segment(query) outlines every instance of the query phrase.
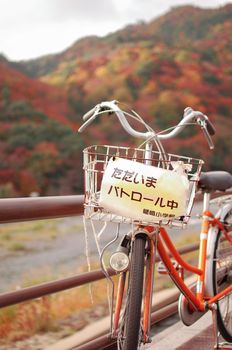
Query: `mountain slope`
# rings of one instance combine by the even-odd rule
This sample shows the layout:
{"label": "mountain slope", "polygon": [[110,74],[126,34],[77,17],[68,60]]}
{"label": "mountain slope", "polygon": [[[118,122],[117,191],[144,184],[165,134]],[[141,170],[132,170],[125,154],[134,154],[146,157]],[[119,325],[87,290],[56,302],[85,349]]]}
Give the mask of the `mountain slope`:
{"label": "mountain slope", "polygon": [[11,68],[5,62],[0,64],[0,155],[0,197],[6,197],[28,195],[32,192],[37,192],[41,194],[69,194],[81,187],[81,180],[77,181],[82,175],[77,173],[73,170],[76,166],[81,167],[81,160],[79,156],[83,141],[75,135],[72,128],[73,124],[69,120],[70,111],[66,94],[62,89],[34,80]]}
{"label": "mountain slope", "polygon": [[59,54],[48,55],[40,58],[27,61],[15,62],[11,62],[17,69],[21,69],[25,73],[32,77],[41,77],[50,74],[55,71],[62,62],[72,61],[78,58],[89,60],[101,55],[105,55],[111,51],[125,44],[133,45],[133,43],[137,43],[146,40],[150,40],[154,43],[159,42],[173,46],[183,43],[184,40],[191,45],[191,41],[206,38],[210,38],[212,33],[214,32],[214,28],[222,23],[232,21],[232,4],[229,4],[217,9],[203,9],[191,6],[184,6],[174,8],[165,15],[147,23],[143,22],[133,25],[129,25],[122,29],[108,35],[102,38],[95,36],[88,37],[78,40],[70,47]]}
{"label": "mountain slope", "polygon": [[131,105],[156,131],[176,124],[181,119],[184,108],[190,106],[207,114],[217,127],[217,134],[215,138],[216,149],[213,153],[209,151],[201,133],[190,127],[177,139],[166,142],[168,151],[202,158],[206,160],[205,169],[222,169],[232,171],[231,160],[232,140],[231,136],[232,122],[232,3],[219,9],[205,10],[190,6],[185,6],[173,9],[165,15],[148,23],[138,23],[101,38],[93,36],[79,40],[66,50],[57,55],[49,55],[33,60],[21,62],[10,62],[0,55],[0,148],[2,155],[2,161],[0,167],[0,195],[14,195],[27,194],[35,190],[43,194],[59,194],[82,192],[81,154],[84,144],[105,143],[135,145],[137,141],[131,138],[124,132],[114,116],[99,118],[83,136],[73,134],[70,126],[78,126],[81,121],[81,115],[102,100],[116,99]]}
{"label": "mountain slope", "polygon": [[54,87],[50,85],[37,80],[32,79],[26,76],[22,73],[15,69],[11,68],[8,64],[0,62],[0,74],[1,78],[0,83],[0,90],[2,93],[2,103],[4,103],[4,98],[9,99],[9,97],[13,101],[30,101],[31,106],[36,110],[45,114],[54,119],[63,123],[68,123],[67,117],[69,108],[68,106],[67,97],[65,93],[62,89],[58,87]]}
{"label": "mountain slope", "polygon": [[[184,133],[181,140],[174,140],[168,145],[171,152],[181,152],[208,159],[207,165],[211,168],[222,167],[231,171],[230,158],[232,145],[228,130],[231,128],[232,100],[231,88],[232,84],[232,4],[220,8],[208,11],[190,6],[186,6],[174,9],[165,15],[147,24],[143,23],[126,28],[103,38],[86,38],[76,43],[62,54],[63,60],[51,73],[40,77],[42,81],[52,84],[65,87],[70,102],[78,117],[93,105],[102,100],[115,99],[128,103],[135,109],[153,126],[159,130],[174,124],[180,120],[184,108],[189,105],[195,109],[201,110],[211,118],[219,131],[215,139],[218,146],[215,153],[210,153],[201,138],[201,134],[195,135],[191,130]],[[105,120],[93,126],[88,132],[96,142],[100,142],[95,135],[103,137],[107,134],[110,140],[117,143],[117,137],[120,133],[120,126],[117,134],[108,126],[106,134]],[[196,143],[196,147],[192,148],[192,142]],[[187,141],[191,134],[191,142]]]}

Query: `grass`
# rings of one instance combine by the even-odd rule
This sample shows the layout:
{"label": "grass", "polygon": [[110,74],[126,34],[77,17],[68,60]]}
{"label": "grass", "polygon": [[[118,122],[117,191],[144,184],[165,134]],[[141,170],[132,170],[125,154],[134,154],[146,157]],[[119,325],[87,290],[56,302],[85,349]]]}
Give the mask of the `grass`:
{"label": "grass", "polygon": [[48,297],[44,297],[29,303],[25,303],[14,306],[1,310],[0,315],[0,333],[1,343],[6,342],[20,340],[39,332],[45,331],[52,330],[52,325],[50,313],[50,301]]}
{"label": "grass", "polygon": [[[17,223],[5,224],[0,226],[0,248],[3,249],[16,252],[22,250],[26,250],[26,243],[30,244],[31,243],[41,240],[46,241],[50,241],[55,239],[59,236],[67,234],[71,231],[79,232],[83,232],[83,226],[79,225],[74,222],[67,228],[63,219],[49,219],[47,220],[33,221],[29,222]],[[8,243],[12,241],[14,243]]]}
{"label": "grass", "polygon": [[[66,329],[65,335],[70,334],[85,326],[86,324],[90,322],[92,305],[88,286],[81,286],[81,287],[37,299],[33,301],[20,304],[4,308],[0,310],[0,343],[10,342],[24,339],[37,333],[50,332],[57,332]],[[106,282],[101,281],[94,284],[93,293],[94,307],[101,305],[103,310],[102,316],[108,313],[106,299]],[[87,320],[87,316],[89,313],[89,320]],[[66,327],[61,325],[66,323]]]}
{"label": "grass", "polygon": [[22,251],[26,251],[27,249],[27,247],[23,244],[19,242],[13,242],[13,243],[8,245],[8,250],[14,252]]}

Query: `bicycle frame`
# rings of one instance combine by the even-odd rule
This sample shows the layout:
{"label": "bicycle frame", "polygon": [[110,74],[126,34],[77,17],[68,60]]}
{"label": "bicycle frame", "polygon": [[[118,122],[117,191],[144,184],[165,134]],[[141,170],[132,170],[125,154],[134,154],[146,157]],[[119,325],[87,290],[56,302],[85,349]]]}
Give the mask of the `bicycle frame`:
{"label": "bicycle frame", "polygon": [[[157,244],[157,249],[160,256],[170,275],[174,282],[180,290],[186,297],[195,309],[196,310],[204,312],[214,303],[230,292],[232,292],[232,285],[228,287],[220,293],[219,293],[214,296],[206,296],[204,292],[205,282],[204,284],[206,256],[207,240],[208,229],[210,225],[215,225],[222,229],[226,231],[225,227],[220,221],[216,219],[210,220],[208,218],[204,218],[202,223],[202,227],[204,230],[201,234],[200,243],[198,268],[187,263],[183,260],[174,246],[171,241],[165,229],[161,227],[160,229],[160,233]],[[164,241],[171,254],[177,261],[180,266],[185,269],[193,273],[197,274],[197,279],[196,294],[193,293],[180,276],[173,265],[169,256],[166,251],[164,246],[162,240]],[[210,213],[211,214],[210,219],[214,215]]]}
{"label": "bicycle frame", "polygon": [[[196,311],[204,312],[213,307],[213,304],[226,295],[232,292],[232,285],[214,296],[210,295],[205,295],[205,284],[206,262],[207,241],[209,229],[210,227],[214,226],[223,231],[226,239],[231,243],[231,239],[228,234],[226,228],[220,220],[214,217],[214,215],[208,210],[209,204],[209,194],[205,192],[204,199],[204,206],[203,217],[200,236],[200,243],[198,263],[198,267],[191,265],[184,261],[176,249],[164,227],[155,227],[153,226],[139,227],[138,231],[146,233],[148,240],[148,256],[146,264],[146,277],[144,296],[143,319],[143,340],[145,344],[148,340],[148,334],[150,327],[151,304],[153,285],[153,276],[156,246],[160,257],[164,264],[171,278],[178,288],[185,296],[189,302],[189,306],[193,308]],[[117,297],[115,317],[114,318],[114,336],[116,336],[125,284],[126,272],[125,272],[120,275]],[[183,273],[180,274],[173,265],[170,256],[171,256],[177,261],[179,269],[189,271],[197,275],[196,294],[184,283]]]}

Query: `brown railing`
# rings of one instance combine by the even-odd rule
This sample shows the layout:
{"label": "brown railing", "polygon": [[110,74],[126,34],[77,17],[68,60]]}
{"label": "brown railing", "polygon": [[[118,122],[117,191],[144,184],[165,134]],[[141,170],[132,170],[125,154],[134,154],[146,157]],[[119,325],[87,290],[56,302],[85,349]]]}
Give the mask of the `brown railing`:
{"label": "brown railing", "polygon": [[[0,308],[37,298],[50,294],[58,292],[76,287],[103,279],[105,276],[102,270],[94,270],[96,271],[89,272],[64,279],[48,282],[30,287],[25,288],[17,290],[12,292],[0,294]],[[186,245],[177,251],[182,255],[197,250],[200,244],[196,243],[194,244]],[[114,270],[110,269],[108,271],[110,275],[114,274]],[[156,262],[160,260],[157,256]]]}
{"label": "brown railing", "polygon": [[[110,348],[108,349],[113,349],[112,345],[116,344],[116,340],[111,338],[110,334],[105,334],[96,338],[78,346],[73,347],[69,350],[88,350],[105,349]],[[175,296],[175,301],[160,308],[158,307],[151,315],[151,326],[152,326],[156,323],[165,319],[172,315],[176,314],[178,310],[178,295]]]}
{"label": "brown railing", "polygon": [[0,199],[0,223],[5,223],[25,221],[35,220],[42,219],[63,217],[79,215],[83,213],[83,206],[84,196],[82,195],[76,196],[62,196],[40,197],[14,198]]}
{"label": "brown railing", "polygon": [[[24,221],[71,216],[79,215],[83,213],[83,196],[61,196],[57,197],[40,197],[26,198],[0,199],[0,223],[7,223],[19,221]],[[96,270],[64,279],[49,282],[22,289],[7,293],[0,294],[0,307],[4,307],[47,295],[58,292],[92,282],[105,278],[105,276],[101,270]],[[177,302],[167,300],[165,305],[162,306],[156,313],[152,315],[152,323],[156,322],[176,312],[177,310]],[[85,345],[81,345],[79,349],[96,349],[97,345],[102,344],[100,346],[112,344],[112,342],[107,335],[105,335]],[[198,249],[198,243],[182,247],[179,251],[180,254],[184,254]],[[109,269],[109,273],[112,275],[114,274],[113,270]],[[160,259],[157,256],[157,261]]]}

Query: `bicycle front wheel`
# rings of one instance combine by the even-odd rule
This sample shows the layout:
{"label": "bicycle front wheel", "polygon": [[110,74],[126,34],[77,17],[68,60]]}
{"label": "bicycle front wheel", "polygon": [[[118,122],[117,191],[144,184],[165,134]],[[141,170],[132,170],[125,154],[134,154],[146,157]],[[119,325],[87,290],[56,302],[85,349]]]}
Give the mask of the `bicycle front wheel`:
{"label": "bicycle front wheel", "polygon": [[143,235],[137,234],[132,245],[131,262],[128,285],[128,293],[126,305],[125,307],[124,322],[121,341],[122,345],[121,350],[134,350],[138,348],[139,341],[140,329],[141,310],[143,290],[144,269],[145,247],[146,241],[146,237]]}
{"label": "bicycle front wheel", "polygon": [[[231,242],[225,238],[223,232],[219,231],[215,246],[214,252],[213,271],[213,275],[214,293],[216,294],[222,291],[232,283],[232,246]],[[217,320],[218,328],[221,334],[226,341],[232,342],[232,293],[231,293],[223,298],[217,302]],[[226,222],[230,225],[232,225],[232,214],[229,213],[225,219]],[[232,240],[232,232],[228,232],[229,235]]]}

